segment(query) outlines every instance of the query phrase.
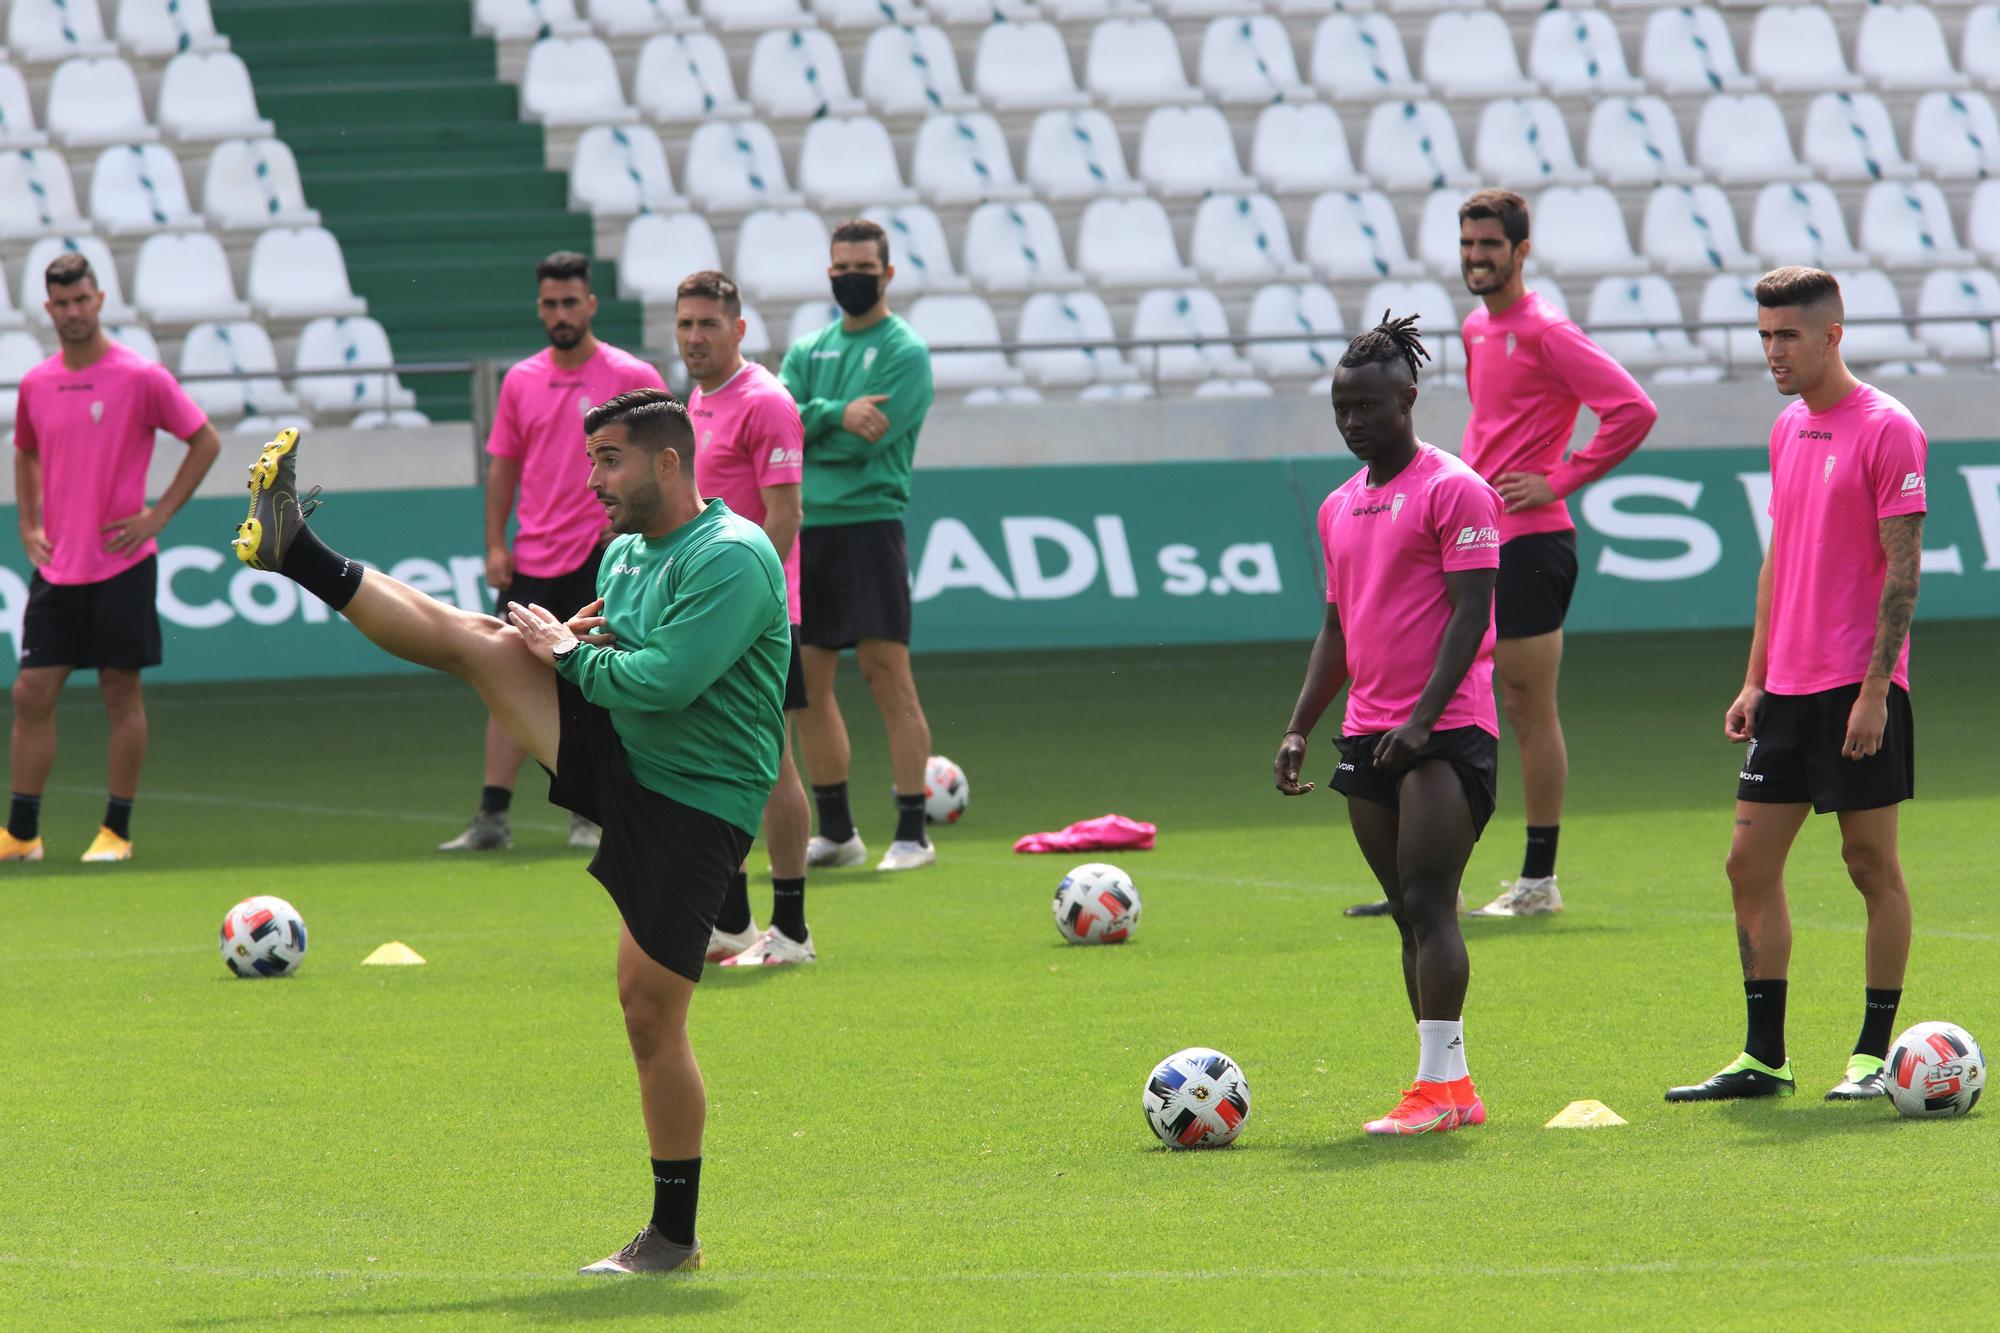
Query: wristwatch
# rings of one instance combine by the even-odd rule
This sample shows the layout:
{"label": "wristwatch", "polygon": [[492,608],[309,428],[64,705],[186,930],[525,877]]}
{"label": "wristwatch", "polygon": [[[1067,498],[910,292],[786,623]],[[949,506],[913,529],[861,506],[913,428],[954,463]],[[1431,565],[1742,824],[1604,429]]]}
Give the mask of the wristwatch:
{"label": "wristwatch", "polygon": [[559,644],[552,650],[553,660],[556,664],[560,664],[582,646],[582,640],[573,638],[569,640]]}

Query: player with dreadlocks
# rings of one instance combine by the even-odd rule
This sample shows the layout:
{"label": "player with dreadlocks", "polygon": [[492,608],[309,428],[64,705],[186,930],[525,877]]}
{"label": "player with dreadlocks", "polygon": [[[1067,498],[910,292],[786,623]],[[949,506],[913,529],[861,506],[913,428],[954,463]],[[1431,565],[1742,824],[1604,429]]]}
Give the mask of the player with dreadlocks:
{"label": "player with dreadlocks", "polygon": [[1301,689],[1274,763],[1276,786],[1287,797],[1309,793],[1315,784],[1299,780],[1310,732],[1345,684],[1348,698],[1331,787],[1347,797],[1349,820],[1362,854],[1384,890],[1400,932],[1404,983],[1418,1027],[1420,1055],[1416,1081],[1390,1113],[1363,1126],[1371,1135],[1440,1132],[1483,1123],[1486,1115],[1468,1073],[1461,1027],[1470,966],[1456,916],[1461,876],[1496,802],[1497,715],[1493,692],[1493,605],[1499,558],[1500,495],[1468,465],[1416,437],[1412,418],[1419,365],[1428,358],[1412,316],[1393,320],[1386,312],[1382,323],[1352,341],[1333,375],[1332,401],[1338,432],[1364,467],[1329,496],[1317,516],[1326,564],[1327,605]]}

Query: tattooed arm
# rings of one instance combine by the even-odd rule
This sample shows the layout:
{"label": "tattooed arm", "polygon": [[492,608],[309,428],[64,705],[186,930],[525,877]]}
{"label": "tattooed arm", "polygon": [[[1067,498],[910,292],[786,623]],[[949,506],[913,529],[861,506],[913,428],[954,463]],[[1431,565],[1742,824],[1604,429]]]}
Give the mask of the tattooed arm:
{"label": "tattooed arm", "polygon": [[1893,671],[1905,645],[1918,595],[1923,514],[1917,513],[1882,518],[1877,526],[1886,566],[1878,608],[1876,632],[1867,673],[1851,712],[1842,754],[1853,761],[1874,755],[1880,747],[1887,717],[1886,699]]}

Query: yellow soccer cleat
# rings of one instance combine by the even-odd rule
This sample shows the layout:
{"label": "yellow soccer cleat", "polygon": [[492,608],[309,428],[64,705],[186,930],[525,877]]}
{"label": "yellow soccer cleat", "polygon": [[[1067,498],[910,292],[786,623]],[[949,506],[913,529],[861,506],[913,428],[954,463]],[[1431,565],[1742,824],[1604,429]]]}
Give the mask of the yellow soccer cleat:
{"label": "yellow soccer cleat", "polygon": [[257,461],[250,467],[250,508],[231,545],[240,561],[257,570],[278,571],[286,549],[317,505],[317,489],[303,498],[298,495],[295,473],[298,430],[287,427],[264,446]]}
{"label": "yellow soccer cleat", "polygon": [[43,840],[39,836],[25,840],[19,839],[0,826],[0,862],[19,861],[38,862],[43,860],[45,852]]}
{"label": "yellow soccer cleat", "polygon": [[[80,859],[86,863],[115,862],[129,861],[133,854],[132,841],[116,834],[108,827],[100,826],[95,838]],[[35,859],[39,859],[40,842],[38,838],[35,844],[37,851]]]}

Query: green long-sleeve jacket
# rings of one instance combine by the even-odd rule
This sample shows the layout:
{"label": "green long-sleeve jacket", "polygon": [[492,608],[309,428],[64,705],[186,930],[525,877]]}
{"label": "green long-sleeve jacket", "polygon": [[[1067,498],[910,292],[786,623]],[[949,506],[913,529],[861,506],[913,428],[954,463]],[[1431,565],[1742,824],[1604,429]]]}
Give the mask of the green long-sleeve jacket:
{"label": "green long-sleeve jacket", "polygon": [[[909,504],[913,455],[918,435],[933,399],[929,349],[923,339],[901,318],[893,315],[858,333],[847,333],[839,320],[792,345],[782,362],[781,378],[799,405],[804,428],[805,462],[802,496],[804,527],[831,526],[900,518]],[[851,399],[876,393],[889,395],[878,407],[891,423],[887,434],[873,445],[841,427],[842,415]]]}

